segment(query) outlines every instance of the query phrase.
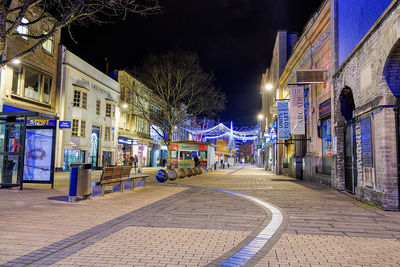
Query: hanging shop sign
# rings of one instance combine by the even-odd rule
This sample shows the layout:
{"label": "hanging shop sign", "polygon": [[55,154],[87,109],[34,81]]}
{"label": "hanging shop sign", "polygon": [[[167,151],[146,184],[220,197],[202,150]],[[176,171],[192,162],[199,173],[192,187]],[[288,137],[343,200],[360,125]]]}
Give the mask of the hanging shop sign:
{"label": "hanging shop sign", "polygon": [[296,80],[297,84],[315,84],[324,83],[325,80],[326,82],[326,75],[327,71],[325,70],[298,70],[296,73]]}
{"label": "hanging shop sign", "polygon": [[286,140],[290,139],[289,114],[289,103],[287,102],[277,102],[278,118],[278,139],[281,140]]}
{"label": "hanging shop sign", "polygon": [[290,123],[290,133],[293,135],[304,135],[305,133],[304,106],[304,87],[300,86],[296,86],[298,87],[291,87],[290,90],[290,113],[289,117]]}
{"label": "hanging shop sign", "polygon": [[371,123],[371,116],[369,116],[362,119],[361,120],[361,137],[362,157],[362,163],[364,167],[373,167],[373,161],[372,144]]}
{"label": "hanging shop sign", "polygon": [[59,128],[62,129],[70,129],[71,127],[71,121],[59,121]]}

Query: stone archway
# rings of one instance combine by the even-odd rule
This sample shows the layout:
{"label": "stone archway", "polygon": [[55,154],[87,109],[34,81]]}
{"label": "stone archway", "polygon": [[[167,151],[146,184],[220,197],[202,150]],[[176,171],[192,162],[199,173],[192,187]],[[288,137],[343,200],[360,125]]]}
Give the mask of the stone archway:
{"label": "stone archway", "polygon": [[341,190],[345,190],[354,194],[357,179],[356,176],[356,167],[355,144],[355,133],[353,115],[355,109],[355,105],[352,90],[348,87],[344,87],[341,91],[338,98],[335,113],[336,126],[335,127],[335,135],[337,139],[336,171],[336,176],[335,187]]}

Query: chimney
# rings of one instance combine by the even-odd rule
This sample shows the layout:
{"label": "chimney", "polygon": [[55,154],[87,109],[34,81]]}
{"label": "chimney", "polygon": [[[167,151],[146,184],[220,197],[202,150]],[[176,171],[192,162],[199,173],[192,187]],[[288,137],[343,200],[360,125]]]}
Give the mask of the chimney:
{"label": "chimney", "polygon": [[106,67],[105,74],[108,75],[109,74],[109,70],[108,59],[109,58],[105,57]]}

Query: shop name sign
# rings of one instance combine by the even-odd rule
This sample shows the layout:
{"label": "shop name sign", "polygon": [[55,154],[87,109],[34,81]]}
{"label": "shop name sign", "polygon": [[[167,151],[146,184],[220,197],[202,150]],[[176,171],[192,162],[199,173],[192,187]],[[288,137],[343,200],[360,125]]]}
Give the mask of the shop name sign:
{"label": "shop name sign", "polygon": [[59,121],[59,128],[62,129],[67,129],[71,128],[71,121]]}
{"label": "shop name sign", "polygon": [[291,87],[290,90],[290,133],[293,135],[304,135],[305,133],[304,102],[304,87],[300,86],[296,86],[298,87]]}
{"label": "shop name sign", "polygon": [[110,98],[113,99],[111,93],[104,89],[93,83],[91,83],[87,80],[83,78],[82,77],[80,81],[78,81],[79,85],[80,85],[86,88],[91,88],[97,91],[106,95]]}
{"label": "shop name sign", "polygon": [[119,136],[118,141],[118,142],[122,144],[133,145],[138,145],[138,139],[131,139]]}
{"label": "shop name sign", "polygon": [[180,150],[197,150],[198,148],[198,146],[196,145],[184,144],[180,144],[179,147]]}
{"label": "shop name sign", "polygon": [[287,102],[277,102],[278,118],[278,139],[281,140],[286,140],[290,139],[290,135],[289,118],[289,103]]}

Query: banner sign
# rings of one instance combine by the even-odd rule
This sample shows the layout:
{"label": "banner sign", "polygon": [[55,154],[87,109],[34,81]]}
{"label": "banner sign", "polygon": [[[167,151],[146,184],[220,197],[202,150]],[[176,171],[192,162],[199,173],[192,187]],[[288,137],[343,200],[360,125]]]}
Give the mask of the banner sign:
{"label": "banner sign", "polygon": [[362,119],[361,120],[361,140],[362,154],[362,158],[363,166],[366,167],[373,167],[373,160],[372,143],[371,122],[371,116],[369,116]]}
{"label": "banner sign", "polygon": [[23,181],[44,181],[49,182],[51,178],[51,173],[53,133],[53,129],[27,129],[26,134],[25,162],[24,167],[24,174]]}
{"label": "banner sign", "polygon": [[292,135],[304,135],[305,133],[304,107],[304,87],[300,86],[296,87],[291,87],[290,90],[290,131]]}
{"label": "banner sign", "polygon": [[289,103],[287,102],[277,102],[278,123],[278,139],[281,140],[286,140],[290,139],[290,135],[289,118]]}

